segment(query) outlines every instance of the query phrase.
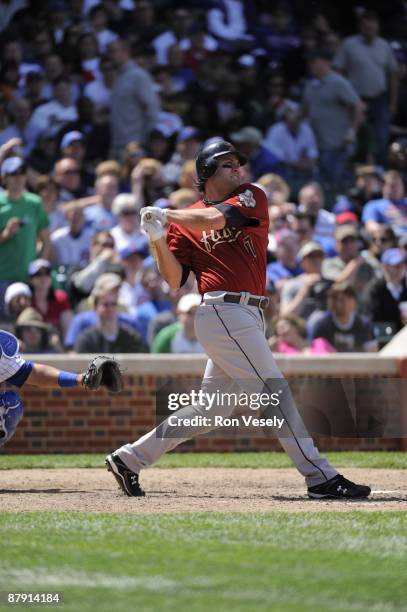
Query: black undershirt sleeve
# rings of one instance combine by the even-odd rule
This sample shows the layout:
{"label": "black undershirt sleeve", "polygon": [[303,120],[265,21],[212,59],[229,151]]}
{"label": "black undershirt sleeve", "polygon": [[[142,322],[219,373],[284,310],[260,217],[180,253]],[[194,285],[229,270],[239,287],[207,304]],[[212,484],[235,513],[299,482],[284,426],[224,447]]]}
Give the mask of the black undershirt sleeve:
{"label": "black undershirt sleeve", "polygon": [[190,273],[191,269],[190,267],[183,264],[181,264],[182,266],[182,275],[180,285],[181,288],[184,285],[188,278]]}
{"label": "black undershirt sleeve", "polygon": [[213,206],[213,207],[220,211],[224,215],[226,222],[225,227],[231,227],[235,228],[242,227],[256,227],[260,225],[260,220],[255,218],[248,218],[241,214],[239,210],[234,206],[226,204],[217,204]]}

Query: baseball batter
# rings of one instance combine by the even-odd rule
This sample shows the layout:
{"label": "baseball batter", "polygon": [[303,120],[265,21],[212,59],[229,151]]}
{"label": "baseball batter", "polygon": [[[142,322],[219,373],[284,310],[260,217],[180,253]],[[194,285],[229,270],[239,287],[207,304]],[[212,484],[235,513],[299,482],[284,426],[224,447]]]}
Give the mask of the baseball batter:
{"label": "baseball batter", "polygon": [[[268,207],[265,192],[251,183],[242,183],[241,167],[247,160],[229,142],[221,141],[203,148],[197,156],[196,166],[201,199],[189,208],[181,210],[163,210],[152,206],[142,209],[142,226],[149,236],[161,274],[172,288],[180,288],[193,270],[203,299],[195,318],[196,336],[209,357],[202,384],[205,397],[231,391],[238,387],[246,393],[279,393],[280,401],[272,414],[284,425],[274,429],[283,447],[305,479],[310,497],[358,498],[370,495],[370,487],[352,483],[337,472],[320,454],[306,431],[287,385],[273,358],[264,334],[263,311],[265,307],[266,251],[268,240]],[[202,397],[199,402],[177,411],[177,425],[170,417],[134,443],[125,445],[106,457],[106,466],[112,472],[124,493],[130,496],[143,496],[144,492],[139,483],[139,471],[154,463],[163,454],[195,435],[211,429],[203,418],[208,415],[208,406]],[[211,414],[229,416],[234,409],[227,404],[211,406]],[[201,418],[202,427],[181,426],[197,416]],[[169,224],[166,240],[164,236],[164,224]]]}
{"label": "baseball batter", "polygon": [[[86,372],[79,374],[60,370],[51,366],[36,363],[26,360],[20,355],[18,339],[11,333],[0,329],[0,384],[7,383],[17,387],[22,387],[27,384],[43,388],[54,388],[75,387],[81,384],[90,389],[96,389],[101,385],[106,386],[110,392],[119,392],[122,388],[122,379],[118,364],[112,359],[105,357],[97,357],[90,364]],[[23,415],[24,408],[21,397],[14,391],[8,390],[0,393],[0,447],[4,445],[14,434]]]}

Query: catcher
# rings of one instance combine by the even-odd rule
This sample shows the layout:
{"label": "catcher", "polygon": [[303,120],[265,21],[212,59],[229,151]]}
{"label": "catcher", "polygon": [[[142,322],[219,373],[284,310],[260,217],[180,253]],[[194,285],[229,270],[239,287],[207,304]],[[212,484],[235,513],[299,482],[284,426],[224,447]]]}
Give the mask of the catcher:
{"label": "catcher", "polygon": [[[19,344],[17,338],[7,331],[0,330],[0,383],[7,383],[17,387],[21,387],[27,384],[45,388],[74,387],[81,385],[91,390],[95,390],[102,386],[106,387],[111,393],[119,393],[123,388],[121,372],[118,363],[109,357],[99,356],[92,360],[85,373],[78,374],[59,370],[53,367],[25,360],[19,353]],[[11,391],[0,392],[0,447],[4,445],[13,435],[23,415],[23,403],[18,393]]]}

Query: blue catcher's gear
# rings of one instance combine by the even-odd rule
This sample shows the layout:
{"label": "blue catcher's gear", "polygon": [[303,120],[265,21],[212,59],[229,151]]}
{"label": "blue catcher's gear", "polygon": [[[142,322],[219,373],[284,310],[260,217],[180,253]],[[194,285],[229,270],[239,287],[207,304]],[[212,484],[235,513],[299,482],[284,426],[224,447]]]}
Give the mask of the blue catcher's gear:
{"label": "blue catcher's gear", "polygon": [[23,403],[19,395],[13,391],[7,391],[0,394],[0,446],[3,446],[14,434],[17,428],[17,426],[23,415]]}

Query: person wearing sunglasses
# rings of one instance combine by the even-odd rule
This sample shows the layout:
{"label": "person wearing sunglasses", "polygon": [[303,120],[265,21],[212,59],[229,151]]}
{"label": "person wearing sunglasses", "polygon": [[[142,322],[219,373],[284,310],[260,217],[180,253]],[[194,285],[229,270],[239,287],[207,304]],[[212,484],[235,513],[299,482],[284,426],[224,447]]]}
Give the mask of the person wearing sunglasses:
{"label": "person wearing sunglasses", "polygon": [[67,293],[61,289],[54,289],[52,285],[51,269],[51,265],[49,261],[45,259],[36,259],[29,264],[28,270],[29,284],[32,291],[32,305],[43,317],[45,322],[54,327],[59,334],[61,339],[63,338],[71,321],[73,314]]}

